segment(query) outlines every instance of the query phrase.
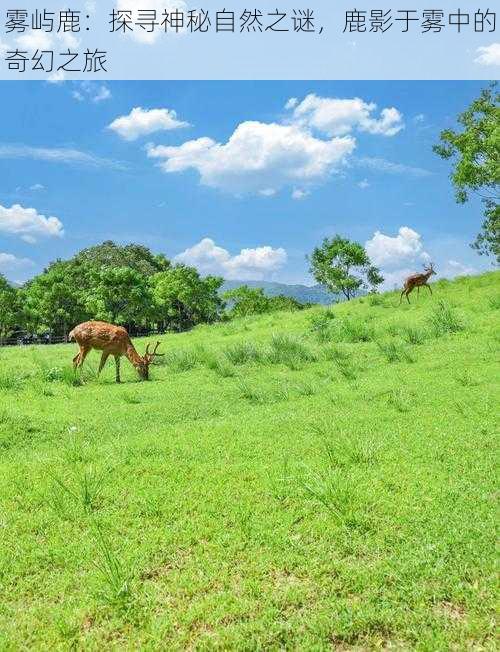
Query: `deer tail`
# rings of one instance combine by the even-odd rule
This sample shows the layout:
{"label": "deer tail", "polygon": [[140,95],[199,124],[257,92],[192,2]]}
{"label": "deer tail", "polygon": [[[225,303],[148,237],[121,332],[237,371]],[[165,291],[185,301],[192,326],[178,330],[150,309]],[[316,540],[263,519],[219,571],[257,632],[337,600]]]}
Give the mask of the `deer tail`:
{"label": "deer tail", "polygon": [[68,338],[68,342],[71,342],[76,340],[74,332],[74,329],[69,333]]}

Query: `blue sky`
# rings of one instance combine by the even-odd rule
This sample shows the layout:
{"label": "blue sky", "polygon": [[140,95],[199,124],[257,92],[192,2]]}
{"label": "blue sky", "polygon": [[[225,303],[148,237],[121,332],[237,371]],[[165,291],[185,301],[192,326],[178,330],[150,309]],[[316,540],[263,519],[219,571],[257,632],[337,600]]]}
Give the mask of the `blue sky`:
{"label": "blue sky", "polygon": [[13,280],[24,281],[53,259],[68,257],[81,248],[109,239],[122,243],[138,242],[199,267],[200,271],[219,273],[227,277],[312,283],[304,256],[325,236],[341,233],[363,242],[386,275],[389,288],[431,258],[440,272],[448,276],[489,268],[489,262],[468,248],[482,221],[479,201],[457,206],[449,180],[450,165],[431,152],[441,130],[455,125],[455,118],[479,93],[485,82],[134,82],[90,83],[0,82],[0,271]]}

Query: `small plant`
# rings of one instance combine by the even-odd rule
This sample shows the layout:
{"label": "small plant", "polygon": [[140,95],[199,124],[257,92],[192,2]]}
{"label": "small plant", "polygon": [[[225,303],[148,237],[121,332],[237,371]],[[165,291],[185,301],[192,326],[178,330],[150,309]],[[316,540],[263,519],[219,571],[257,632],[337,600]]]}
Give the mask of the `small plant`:
{"label": "small plant", "polygon": [[480,385],[479,379],[475,377],[467,370],[466,370],[456,378],[457,382],[465,387],[471,386],[471,387]]}
{"label": "small plant", "polygon": [[424,343],[426,339],[427,335],[426,331],[423,329],[415,326],[409,325],[404,325],[401,330],[401,335],[405,342],[412,345],[420,345]]}
{"label": "small plant", "polygon": [[393,340],[385,342],[379,340],[377,343],[378,348],[390,363],[401,362],[413,362],[415,361],[413,357],[403,344]]}
{"label": "small plant", "polygon": [[407,391],[403,388],[398,388],[389,391],[387,401],[390,406],[394,407],[397,411],[401,413],[405,413],[409,411],[410,405],[410,398]]}
{"label": "small plant", "polygon": [[333,336],[334,338],[344,342],[353,343],[368,342],[374,339],[374,332],[373,327],[363,320],[350,318],[348,319],[338,320]]}
{"label": "small plant", "polygon": [[118,557],[113,551],[109,542],[103,533],[99,525],[95,523],[94,529],[99,558],[94,563],[97,568],[100,572],[104,582],[104,588],[101,593],[101,597],[114,607],[123,608],[127,607],[131,602],[130,574],[125,573],[123,565]]}
{"label": "small plant", "polygon": [[309,317],[310,327],[311,332],[315,335],[321,344],[330,340],[332,333],[331,331],[332,321],[335,317],[334,311],[328,309],[314,314]]}
{"label": "small plant", "polygon": [[24,382],[25,378],[17,375],[8,374],[4,372],[0,374],[0,391],[12,391],[19,390],[22,386]]}
{"label": "small plant", "polygon": [[179,372],[184,372],[192,369],[199,363],[199,353],[193,349],[183,349],[185,350],[172,351],[166,354],[164,359],[165,363],[172,371]]}
{"label": "small plant", "polygon": [[234,376],[236,372],[234,367],[226,358],[219,354],[215,353],[208,353],[205,360],[206,366],[217,374],[222,377],[230,377]]}
{"label": "small plant", "polygon": [[370,294],[368,298],[369,304],[371,306],[380,306],[385,304],[384,296],[383,298],[380,294],[373,293],[371,294]]}
{"label": "small plant", "polygon": [[441,336],[450,333],[456,333],[462,331],[465,327],[462,321],[453,308],[447,303],[441,300],[440,300],[430,315],[429,320],[432,330],[436,336]]}
{"label": "small plant", "polygon": [[258,346],[251,342],[242,342],[240,343],[236,343],[229,346],[224,350],[224,354],[233,365],[242,365],[251,362],[259,362],[262,358],[262,352]]}
{"label": "small plant", "polygon": [[246,399],[252,403],[259,404],[265,402],[265,397],[263,392],[253,387],[245,380],[240,380],[239,385],[240,397]]}
{"label": "small plant", "polygon": [[270,362],[276,364],[284,364],[291,369],[298,369],[304,363],[316,360],[315,354],[298,338],[282,334],[277,334],[272,337],[271,343],[267,357]]}
{"label": "small plant", "polygon": [[500,295],[495,295],[497,296],[491,297],[488,300],[489,307],[493,310],[499,310],[500,308]]}

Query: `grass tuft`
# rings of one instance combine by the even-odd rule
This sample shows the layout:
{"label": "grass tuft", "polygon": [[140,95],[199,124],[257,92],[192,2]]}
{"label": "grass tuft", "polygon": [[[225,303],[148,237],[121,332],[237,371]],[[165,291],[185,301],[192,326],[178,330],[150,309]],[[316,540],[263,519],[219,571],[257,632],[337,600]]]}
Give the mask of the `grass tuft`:
{"label": "grass tuft", "polygon": [[438,337],[446,334],[459,332],[465,329],[463,322],[453,307],[448,303],[442,300],[439,300],[438,304],[433,310],[429,318],[430,325],[434,335]]}

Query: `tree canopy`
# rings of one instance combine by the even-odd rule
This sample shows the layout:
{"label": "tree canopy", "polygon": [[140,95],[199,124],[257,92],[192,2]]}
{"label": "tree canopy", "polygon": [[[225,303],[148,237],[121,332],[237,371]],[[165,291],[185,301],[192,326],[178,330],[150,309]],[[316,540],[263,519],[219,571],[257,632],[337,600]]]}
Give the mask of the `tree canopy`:
{"label": "tree canopy", "polygon": [[497,90],[497,84],[492,84],[490,88],[483,90],[480,95],[457,119],[461,129],[457,131],[448,128],[440,133],[440,143],[434,146],[434,151],[444,159],[454,161],[451,176],[452,183],[455,188],[457,202],[464,203],[468,201],[470,193],[474,193],[481,197],[484,205],[484,218],[481,230],[472,246],[481,254],[492,255],[500,262],[500,208],[499,204],[500,164],[500,94]]}
{"label": "tree canopy", "polygon": [[317,282],[326,287],[333,293],[342,293],[348,301],[355,296],[362,289],[368,289],[375,290],[384,280],[377,267],[373,266],[363,245],[337,235],[331,239],[325,238],[320,246],[316,247],[309,258],[310,270]]}

